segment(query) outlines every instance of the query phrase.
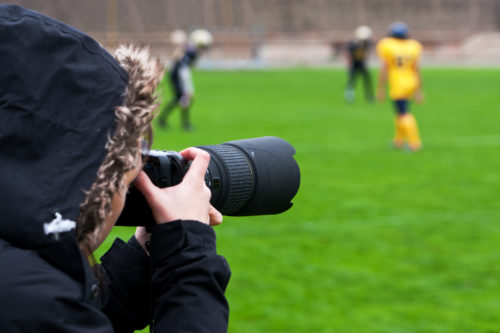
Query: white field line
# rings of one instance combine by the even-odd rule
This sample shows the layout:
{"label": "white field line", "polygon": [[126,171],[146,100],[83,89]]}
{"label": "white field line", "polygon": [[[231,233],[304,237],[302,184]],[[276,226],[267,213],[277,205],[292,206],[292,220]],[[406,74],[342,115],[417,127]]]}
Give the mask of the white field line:
{"label": "white field line", "polygon": [[[452,147],[453,148],[480,147],[496,147],[500,146],[500,135],[482,135],[480,136],[448,137],[438,138],[440,137],[429,138],[423,137],[423,148],[435,148],[444,149]],[[386,149],[388,146],[391,147],[390,139],[384,142],[376,141],[347,141],[331,142],[327,144],[309,143],[300,143],[296,144],[297,152],[302,150],[313,151],[317,150],[320,151],[361,151]]]}

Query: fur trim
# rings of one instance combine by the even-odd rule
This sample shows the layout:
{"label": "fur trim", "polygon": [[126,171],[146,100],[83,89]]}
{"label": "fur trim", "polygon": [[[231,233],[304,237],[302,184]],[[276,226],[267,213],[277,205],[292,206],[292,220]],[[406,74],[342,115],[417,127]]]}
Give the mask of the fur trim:
{"label": "fur trim", "polygon": [[115,111],[116,121],[116,129],[113,137],[108,139],[106,146],[107,154],[97,173],[97,177],[87,194],[85,201],[81,205],[80,213],[77,223],[77,239],[81,242],[93,242],[89,238],[95,231],[100,229],[104,220],[111,214],[111,202],[114,194],[124,185],[125,173],[137,167],[138,159],[140,152],[140,139],[146,137],[151,143],[152,135],[152,128],[151,123],[158,105],[156,101],[156,91],[163,74],[163,68],[159,59],[151,56],[148,48],[131,45],[122,45],[114,52],[115,58],[121,67],[127,72],[129,79],[128,89],[124,92],[125,96],[124,105],[117,107]]}
{"label": "fur trim", "polygon": [[121,45],[114,53],[116,59],[122,68],[124,68],[128,74],[129,78],[129,82],[126,105],[130,107],[136,100],[147,98],[153,95],[163,75],[163,67],[158,58],[153,58],[150,54],[148,48],[131,45]]}

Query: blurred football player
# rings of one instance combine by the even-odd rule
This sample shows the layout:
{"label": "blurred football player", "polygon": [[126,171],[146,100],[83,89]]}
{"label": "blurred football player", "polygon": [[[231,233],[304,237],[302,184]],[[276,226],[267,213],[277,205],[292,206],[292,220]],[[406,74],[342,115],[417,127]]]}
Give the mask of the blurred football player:
{"label": "blurred football player", "polygon": [[420,69],[420,60],[423,48],[420,42],[409,38],[409,32],[408,27],[405,23],[399,22],[395,22],[390,25],[389,30],[389,37],[383,38],[377,45],[377,53],[381,60],[381,68],[378,81],[377,98],[381,101],[385,100],[386,91],[385,89],[387,81],[389,85],[389,96],[393,101],[396,112],[395,123],[395,135],[393,143],[396,148],[402,148],[406,142],[412,151],[418,151],[421,147],[421,141],[416,120],[414,116],[409,112],[409,102],[412,98],[418,103],[423,102],[422,83]]}
{"label": "blurred football player", "polygon": [[213,43],[213,38],[211,33],[203,29],[199,29],[193,31],[189,36],[189,41],[181,31],[177,30],[172,33],[172,41],[178,45],[177,49],[174,53],[174,62],[169,72],[169,79],[173,94],[173,96],[169,103],[161,110],[158,116],[158,125],[163,128],[167,126],[167,120],[172,111],[178,106],[181,108],[181,116],[182,126],[184,130],[188,131],[192,129],[189,114],[194,95],[194,87],[192,79],[191,68],[194,64],[200,53],[209,48]]}
{"label": "blurred football player", "polygon": [[349,72],[348,73],[348,80],[344,94],[346,101],[353,102],[355,97],[355,85],[357,76],[361,75],[364,82],[364,90],[366,101],[373,102],[374,97],[371,77],[367,65],[367,61],[371,44],[372,30],[367,26],[359,26],[355,31],[353,40],[351,40],[348,46],[348,50],[347,55]]}

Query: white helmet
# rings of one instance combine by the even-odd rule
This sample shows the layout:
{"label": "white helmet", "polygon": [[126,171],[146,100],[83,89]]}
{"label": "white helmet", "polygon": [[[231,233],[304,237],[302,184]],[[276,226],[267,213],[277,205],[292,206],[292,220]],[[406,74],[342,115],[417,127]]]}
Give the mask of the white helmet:
{"label": "white helmet", "polygon": [[212,45],[213,43],[213,39],[212,34],[208,31],[204,29],[197,29],[192,32],[189,39],[192,44],[196,45],[196,47],[202,48],[206,48]]}
{"label": "white helmet", "polygon": [[181,45],[186,43],[188,38],[188,36],[186,32],[182,30],[178,29],[174,30],[170,33],[170,38],[171,42],[175,45]]}
{"label": "white helmet", "polygon": [[368,26],[362,25],[363,26],[359,26],[355,31],[355,38],[358,40],[369,40],[372,36],[372,30]]}

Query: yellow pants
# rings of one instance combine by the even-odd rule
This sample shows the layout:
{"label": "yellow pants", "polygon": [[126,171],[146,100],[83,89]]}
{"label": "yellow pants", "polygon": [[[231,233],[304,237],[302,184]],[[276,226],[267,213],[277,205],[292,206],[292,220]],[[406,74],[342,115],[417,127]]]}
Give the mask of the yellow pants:
{"label": "yellow pants", "polygon": [[421,148],[421,140],[419,135],[418,126],[415,118],[411,113],[407,113],[403,115],[396,115],[395,122],[395,130],[394,145],[399,148],[401,148],[405,142],[408,142],[409,148],[413,150],[417,150]]}

